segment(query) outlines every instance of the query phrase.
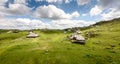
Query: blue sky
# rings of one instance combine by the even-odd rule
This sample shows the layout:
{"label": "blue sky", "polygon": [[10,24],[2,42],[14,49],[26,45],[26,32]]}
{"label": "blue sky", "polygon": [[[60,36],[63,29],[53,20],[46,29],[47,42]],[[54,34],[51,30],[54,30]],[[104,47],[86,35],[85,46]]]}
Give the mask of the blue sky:
{"label": "blue sky", "polygon": [[[74,27],[78,27],[87,26],[96,22],[103,20],[110,20],[115,18],[119,18],[120,16],[120,0],[0,0],[1,1],[0,6],[0,19],[1,24],[0,25],[0,29],[23,29],[25,26],[25,29],[30,29],[31,27],[35,29],[49,28],[50,29],[61,29]],[[20,28],[19,24],[23,25],[22,26],[22,28]],[[32,22],[33,24],[33,25],[31,24]],[[9,21],[10,20],[12,21]]]}
{"label": "blue sky", "polygon": [[[42,1],[30,0],[26,0],[27,3],[29,3],[25,5],[29,7],[34,9],[32,9],[33,13],[36,9],[37,8],[41,6],[47,5],[45,6],[52,5],[56,6],[56,7],[61,9],[66,13],[71,13],[75,11],[77,11],[80,15],[84,14],[88,14],[85,16],[81,16],[74,19],[81,20],[93,21],[97,21],[95,20],[100,17],[95,16],[97,17],[92,17],[91,19],[91,15],[90,17],[89,12],[93,6],[94,7],[97,3],[97,0],[91,0],[89,4],[82,5],[78,5],[77,2],[77,0],[71,0],[71,2],[69,3],[65,3],[65,1],[64,1],[61,3],[57,2],[53,2],[49,3],[48,2],[44,0]],[[9,3],[10,3],[14,4],[14,0],[9,0],[6,4],[7,6],[6,7],[10,6],[9,5]],[[21,16],[22,17],[26,17],[31,19],[31,16],[26,16],[28,15],[24,16]],[[15,18],[20,17],[20,16],[14,16]],[[11,17],[13,17],[12,15]]]}

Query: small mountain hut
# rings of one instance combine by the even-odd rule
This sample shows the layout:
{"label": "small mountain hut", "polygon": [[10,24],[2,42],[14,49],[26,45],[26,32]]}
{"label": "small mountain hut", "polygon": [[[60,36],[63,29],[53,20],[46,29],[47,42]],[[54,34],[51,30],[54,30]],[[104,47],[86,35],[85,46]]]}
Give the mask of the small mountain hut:
{"label": "small mountain hut", "polygon": [[82,36],[80,31],[75,31],[77,32],[71,35],[69,36],[71,37],[69,37],[72,42],[75,43],[85,44],[85,38]]}
{"label": "small mountain hut", "polygon": [[28,33],[27,38],[35,38],[39,36],[39,35],[33,32],[34,31],[29,31],[29,35]]}

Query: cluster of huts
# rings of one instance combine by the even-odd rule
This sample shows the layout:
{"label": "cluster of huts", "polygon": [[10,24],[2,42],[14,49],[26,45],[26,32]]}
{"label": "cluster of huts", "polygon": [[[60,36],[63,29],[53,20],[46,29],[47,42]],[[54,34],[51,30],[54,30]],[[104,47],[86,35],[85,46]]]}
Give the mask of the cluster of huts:
{"label": "cluster of huts", "polygon": [[[100,32],[101,30],[96,30],[94,31],[92,30],[92,31],[86,31],[84,35],[85,35],[85,38],[82,35],[81,31],[77,29],[73,29],[71,30],[71,29],[66,29],[64,30],[64,33],[69,33],[69,32],[71,33],[72,32],[72,34],[68,36],[68,38],[70,41],[74,43],[80,43],[80,44],[85,44],[87,39],[92,38],[92,37],[96,37],[98,34],[97,32]],[[35,33],[34,31],[32,30],[29,31],[28,35],[26,36],[27,38],[36,38],[36,37],[39,37],[39,35]],[[12,33],[18,33],[19,31],[18,30],[8,31],[7,33],[11,33],[12,32]],[[46,31],[47,29],[43,30]],[[96,31],[98,31],[96,32]]]}
{"label": "cluster of huts", "polygon": [[[85,38],[82,36],[80,31],[76,31],[76,32],[72,34],[69,36],[68,37],[71,42],[76,43],[85,44]],[[33,32],[34,31],[29,31],[29,35],[28,33],[27,38],[35,38],[39,36],[39,35]]]}

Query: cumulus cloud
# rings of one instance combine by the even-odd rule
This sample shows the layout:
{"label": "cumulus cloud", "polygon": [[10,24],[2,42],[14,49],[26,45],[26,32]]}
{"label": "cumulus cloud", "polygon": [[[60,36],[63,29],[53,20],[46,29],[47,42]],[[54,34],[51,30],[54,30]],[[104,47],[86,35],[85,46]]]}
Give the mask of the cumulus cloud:
{"label": "cumulus cloud", "polygon": [[0,0],[0,5],[4,5],[6,1],[7,2],[9,0]]}
{"label": "cumulus cloud", "polygon": [[1,12],[0,13],[0,18],[4,17],[10,15],[2,12]]}
{"label": "cumulus cloud", "polygon": [[77,0],[78,5],[83,5],[88,3],[90,1],[88,0]]}
{"label": "cumulus cloud", "polygon": [[52,28],[58,27],[56,28],[61,29],[62,29],[76,27],[81,27],[90,25],[96,23],[94,22],[81,20],[67,20],[63,19],[65,20],[53,20],[52,22],[53,26],[56,26]]}
{"label": "cumulus cloud", "polygon": [[[62,2],[66,3],[69,3],[73,1],[75,0],[36,0],[35,0],[36,2],[45,1],[49,3],[64,3]],[[77,1],[78,5],[83,5],[89,3],[89,0],[76,0],[74,1]]]}
{"label": "cumulus cloud", "polygon": [[65,3],[70,3],[72,1],[70,0],[65,0]]}
{"label": "cumulus cloud", "polygon": [[115,18],[119,18],[120,16],[120,0],[99,0],[100,4],[99,6],[100,6],[105,10],[111,10],[107,13],[102,13],[101,15],[103,20],[110,20]]}
{"label": "cumulus cloud", "polygon": [[87,16],[87,14],[82,14],[82,16]]}
{"label": "cumulus cloud", "polygon": [[[119,5],[120,1],[120,0],[99,0],[97,5],[96,6],[92,8],[90,12],[93,12],[91,11],[96,12],[95,15],[98,14],[96,15],[100,14],[100,12],[106,9],[112,8],[116,9],[120,9],[120,3]],[[97,12],[98,12],[98,13],[97,14]]]}
{"label": "cumulus cloud", "polygon": [[100,8],[100,7],[96,5],[96,6],[91,9],[90,11],[90,15],[93,16],[98,15],[102,12],[102,8]]}
{"label": "cumulus cloud", "polygon": [[50,3],[53,2],[61,2],[63,0],[45,0]]}
{"label": "cumulus cloud", "polygon": [[78,12],[76,11],[72,13],[71,16],[74,17],[79,17],[80,16]]}
{"label": "cumulus cloud", "polygon": [[78,17],[79,15],[80,14],[76,11],[71,14],[67,13],[66,13],[61,9],[60,9],[53,5],[49,5],[47,6],[41,6],[37,8],[34,14],[36,16],[42,18],[46,18],[54,20],[59,19],[69,19],[74,17]]}
{"label": "cumulus cloud", "polygon": [[12,19],[4,18],[0,18],[0,29],[18,29],[22,30],[35,29],[42,29],[46,28],[51,29],[62,29],[76,27],[88,26],[89,25],[94,23],[96,22],[91,22],[80,20],[65,20],[67,19],[61,20],[52,20],[51,22],[47,22],[47,23],[40,20],[33,19],[31,20],[32,19],[22,18]]}
{"label": "cumulus cloud", "polygon": [[69,3],[73,0],[34,0],[37,2],[41,1],[45,1],[49,3],[61,3],[66,2],[64,3]]}
{"label": "cumulus cloud", "polygon": [[100,0],[99,2],[99,6],[100,6],[104,9],[108,9],[112,8],[113,9],[120,10],[120,0]]}
{"label": "cumulus cloud", "polygon": [[[98,4],[96,5],[94,6],[96,7],[91,8],[90,13],[91,16],[99,15],[102,16],[102,19],[107,20],[109,20],[120,17],[120,11],[119,13],[120,9],[120,3],[119,5],[120,1],[120,0],[98,0]],[[109,10],[106,14],[105,10],[106,11]]]}
{"label": "cumulus cloud", "polygon": [[120,0],[99,0],[100,7],[101,6],[104,8],[110,8],[108,7],[112,8],[119,7],[120,9],[119,5],[120,6],[119,2],[120,4]]}
{"label": "cumulus cloud", "polygon": [[26,18],[22,18],[12,19],[4,18],[0,18],[0,29],[18,29],[22,30],[31,29],[41,29],[46,27],[46,26],[50,26],[48,25],[47,24],[46,22],[46,24],[39,20],[34,20],[36,19],[31,20]]}
{"label": "cumulus cloud", "polygon": [[119,10],[112,8],[110,12],[101,14],[103,20],[110,20],[116,18],[120,18],[120,10]]}
{"label": "cumulus cloud", "polygon": [[[4,6],[0,6],[0,12],[12,15],[25,15],[29,13],[30,12],[30,8],[23,4],[9,4],[9,8],[7,8]],[[20,10],[21,9],[23,10]]]}

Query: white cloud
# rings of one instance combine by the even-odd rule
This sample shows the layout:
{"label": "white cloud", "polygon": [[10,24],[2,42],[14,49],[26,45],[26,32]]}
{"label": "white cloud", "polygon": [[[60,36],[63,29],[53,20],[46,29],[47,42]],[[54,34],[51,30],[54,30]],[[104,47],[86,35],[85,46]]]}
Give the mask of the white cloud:
{"label": "white cloud", "polygon": [[120,0],[99,0],[99,5],[104,8],[117,8],[115,7],[119,8],[118,7],[120,8]]}
{"label": "white cloud", "polygon": [[[93,16],[98,15],[102,16],[102,19],[105,20],[109,20],[120,17],[120,0],[98,0],[98,4],[90,10],[90,15]],[[107,11],[108,10],[110,11],[106,13],[105,11]]]}
{"label": "white cloud", "polygon": [[[5,6],[0,6],[0,12],[12,15],[25,15],[29,13],[30,13],[30,8],[23,4],[9,4],[9,8],[3,7]],[[21,9],[23,10],[20,10]]]}
{"label": "white cloud", "polygon": [[45,0],[50,3],[55,2],[61,2],[63,0]]}
{"label": "white cloud", "polygon": [[72,13],[71,16],[74,17],[79,17],[80,16],[78,12],[76,11]]}
{"label": "white cloud", "polygon": [[83,5],[88,3],[90,1],[88,0],[77,0],[78,5]]}
{"label": "white cloud", "polygon": [[34,0],[37,2],[41,1],[45,1],[50,3],[61,2],[63,0]]}
{"label": "white cloud", "polygon": [[120,10],[119,10],[112,8],[110,12],[101,14],[103,20],[110,20],[115,18],[119,18],[120,16]]}
{"label": "white cloud", "polygon": [[[36,2],[45,1],[49,3],[61,3],[65,2],[66,3],[70,3],[71,1],[75,1],[73,0],[35,0]],[[74,0],[77,1],[78,5],[83,5],[89,3],[89,0]]]}
{"label": "white cloud", "polygon": [[0,0],[0,5],[4,5],[6,1],[7,2],[9,0]]}
{"label": "white cloud", "polygon": [[1,12],[0,13],[0,18],[3,17],[10,15],[2,12]]}
{"label": "white cloud", "polygon": [[34,19],[32,20],[25,18],[10,19],[6,18],[0,18],[0,29],[19,29],[23,30],[28,29],[42,29],[46,28],[51,29],[62,29],[76,27],[88,26],[89,25],[94,23],[96,22],[92,22],[80,20],[65,20],[67,19],[61,20],[53,20],[50,22],[45,23],[45,22],[38,20]]}
{"label": "white cloud", "polygon": [[102,9],[98,6],[97,5],[91,9],[90,12],[91,17],[92,16],[99,15],[102,11]]}
{"label": "white cloud", "polygon": [[87,16],[87,14],[82,14],[82,16]]}
{"label": "white cloud", "polygon": [[39,29],[46,28],[46,26],[50,26],[46,24],[48,23],[43,23],[43,22],[39,20],[34,20],[36,19],[32,20],[25,18],[9,19],[7,18],[0,18],[0,29],[19,29],[23,30],[28,29]]}
{"label": "white cloud", "polygon": [[[120,0],[98,0],[98,4],[90,10],[90,15],[92,16],[97,15],[101,15],[101,12],[103,12],[103,10],[107,10],[111,8],[116,10],[120,10],[120,3],[119,5],[120,1]],[[113,15],[111,13],[114,11],[111,11],[112,12],[107,14]],[[102,16],[106,17],[104,15],[106,14],[102,14]],[[115,14],[115,16],[117,12],[118,13],[117,11]]]}
{"label": "white cloud", "polygon": [[41,1],[45,1],[49,3],[61,3],[66,2],[64,3],[69,3],[73,0],[34,0],[37,2]]}
{"label": "white cloud", "polygon": [[95,22],[88,21],[80,20],[67,20],[63,19],[65,20],[53,20],[52,23],[54,26],[53,28],[64,29],[66,28],[79,27],[87,26],[95,23]]}
{"label": "white cloud", "polygon": [[70,0],[65,0],[65,3],[70,3],[72,1]]}
{"label": "white cloud", "polygon": [[60,19],[69,19],[74,17],[78,17],[79,15],[80,14],[76,11],[71,14],[67,13],[66,13],[61,9],[60,9],[53,5],[49,5],[47,6],[42,6],[38,7],[34,14],[36,16],[42,18],[55,19],[53,20]]}

